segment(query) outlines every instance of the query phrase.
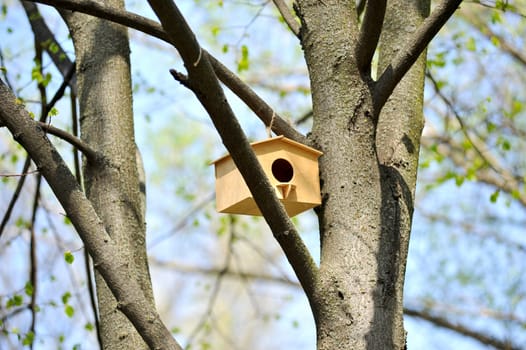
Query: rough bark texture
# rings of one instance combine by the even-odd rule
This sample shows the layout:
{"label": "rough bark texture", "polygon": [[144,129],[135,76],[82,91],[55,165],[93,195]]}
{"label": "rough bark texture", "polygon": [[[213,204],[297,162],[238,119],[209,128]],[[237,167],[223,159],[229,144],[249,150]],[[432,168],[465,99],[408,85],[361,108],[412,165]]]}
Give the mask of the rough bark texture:
{"label": "rough bark texture", "polygon": [[[132,266],[133,275],[129,278],[137,278],[143,292],[153,307],[153,298],[146,255],[144,214],[141,199],[136,159],[133,122],[128,37],[126,28],[101,19],[77,13],[64,13],[75,46],[80,112],[81,138],[105,156],[106,161],[102,163],[86,162],[84,169],[85,188],[87,195],[104,223],[107,231]],[[134,349],[147,348],[140,336],[118,307],[118,303],[100,275],[96,274],[97,293],[100,319],[100,330],[104,348],[113,349]],[[116,8],[124,9],[124,1],[114,0],[105,3]]]}
{"label": "rough bark texture", "polygon": [[[360,51],[359,39],[367,38],[367,32],[360,32],[353,1],[299,1],[297,9],[302,21],[301,36],[311,80],[314,122],[310,141],[325,154],[320,160],[323,202],[318,212],[320,219],[321,259],[314,311],[317,327],[318,349],[404,349],[405,343],[402,316],[402,291],[412,213],[419,139],[422,126],[421,112],[423,67],[422,62],[391,101],[380,118],[373,92],[374,86],[363,58],[372,56]],[[382,62],[390,62],[403,39],[387,43],[393,36],[406,34],[398,32],[402,26],[407,31],[414,30],[422,17],[421,13],[395,13],[397,4],[391,3],[387,10],[387,35],[382,38],[384,42]],[[403,21],[416,15],[418,19],[411,23]],[[416,6],[411,3],[403,5],[408,11]]]}
{"label": "rough bark texture", "polygon": [[378,286],[377,256],[379,252],[381,233],[381,197],[380,174],[374,145],[375,133],[374,113],[368,85],[361,78],[354,50],[358,35],[355,9],[350,2],[331,2],[305,1],[300,7],[302,23],[302,42],[310,74],[313,104],[314,121],[311,139],[324,154],[320,160],[323,203],[319,212],[320,221],[321,259],[316,297],[318,304],[314,310],[317,327],[318,350],[381,348],[369,346],[369,342],[386,345],[384,334],[376,334],[371,328],[377,300]]}
{"label": "rough bark texture", "polygon": [[[385,329],[386,332],[392,332],[393,349],[404,349],[406,336],[403,324],[403,291],[406,264],[413,212],[421,134],[424,122],[423,113],[423,96],[426,61],[424,52],[395,89],[381,112],[377,129],[376,143],[382,178],[382,242],[378,262],[384,266],[382,279],[388,282],[385,286],[388,290],[386,308],[388,312],[376,312],[374,322],[379,325],[391,325],[391,329]],[[383,72],[398,53],[408,39],[418,28],[428,14],[430,5],[428,0],[395,0],[389,2],[379,48],[379,60],[378,71]]]}

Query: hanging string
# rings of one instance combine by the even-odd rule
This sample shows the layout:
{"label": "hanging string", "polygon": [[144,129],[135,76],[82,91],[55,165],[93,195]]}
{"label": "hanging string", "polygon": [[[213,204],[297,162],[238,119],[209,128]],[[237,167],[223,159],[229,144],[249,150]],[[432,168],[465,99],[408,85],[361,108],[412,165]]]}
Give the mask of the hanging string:
{"label": "hanging string", "polygon": [[267,129],[268,138],[272,138],[272,129],[275,118],[275,113],[273,110],[272,115],[272,116],[269,124],[266,129]]}
{"label": "hanging string", "polygon": [[196,67],[197,67],[197,66],[200,62],[202,55],[202,49],[203,48],[199,47],[199,51],[197,60],[193,63],[193,66]]}

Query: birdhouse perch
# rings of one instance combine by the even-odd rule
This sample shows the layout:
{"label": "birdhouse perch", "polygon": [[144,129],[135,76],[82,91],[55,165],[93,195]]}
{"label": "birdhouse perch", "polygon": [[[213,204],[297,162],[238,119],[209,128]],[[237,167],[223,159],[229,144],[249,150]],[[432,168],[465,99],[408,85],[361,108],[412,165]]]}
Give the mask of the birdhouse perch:
{"label": "birdhouse perch", "polygon": [[[277,196],[283,204],[289,216],[291,217],[321,204],[318,163],[318,159],[322,154],[322,152],[282,136],[272,138],[251,144],[255,154],[272,186],[276,191]],[[216,206],[218,212],[224,213],[260,216],[261,214],[247,186],[229,154],[214,161],[216,182]]]}

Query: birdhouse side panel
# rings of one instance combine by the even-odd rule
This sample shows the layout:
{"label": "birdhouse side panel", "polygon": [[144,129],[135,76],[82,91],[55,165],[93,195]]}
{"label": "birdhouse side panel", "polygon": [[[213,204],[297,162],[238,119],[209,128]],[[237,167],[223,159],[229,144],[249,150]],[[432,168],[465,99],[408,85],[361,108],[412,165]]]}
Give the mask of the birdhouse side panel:
{"label": "birdhouse side panel", "polygon": [[229,161],[216,164],[216,181],[215,185],[216,193],[216,207],[219,212],[221,212],[235,204],[251,197],[249,189],[235,165],[232,168],[233,162]]}

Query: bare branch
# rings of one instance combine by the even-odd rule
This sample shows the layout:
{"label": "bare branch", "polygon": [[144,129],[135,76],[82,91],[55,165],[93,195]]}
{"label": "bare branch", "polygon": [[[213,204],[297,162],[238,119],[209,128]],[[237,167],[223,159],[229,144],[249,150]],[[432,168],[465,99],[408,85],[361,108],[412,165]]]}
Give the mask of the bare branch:
{"label": "bare branch", "polygon": [[317,268],[309,252],[284,209],[264,172],[226,99],[213,70],[208,54],[201,49],[194,35],[177,7],[172,1],[160,0],[149,0],[150,4],[159,18],[164,28],[182,57],[188,72],[189,85],[209,114],[222,140],[247,184],[260,210],[286,255],[309,299],[313,296],[316,283]]}
{"label": "bare branch", "polygon": [[48,123],[42,122],[37,122],[43,130],[47,133],[51,134],[60,138],[61,139],[66,141],[78,149],[90,160],[100,160],[103,156],[98,152],[90,147],[90,146],[80,139],[69,133],[64,130],[58,128],[53,126]]}
{"label": "bare branch", "polygon": [[404,315],[420,318],[432,323],[437,326],[448,329],[470,338],[478,341],[483,344],[492,346],[498,349],[507,350],[518,350],[523,348],[516,344],[513,344],[509,341],[503,341],[479,332],[460,324],[455,324],[442,317],[433,315],[425,311],[421,311],[408,308],[404,308]]}
{"label": "bare branch", "polygon": [[[171,44],[173,43],[169,36],[157,22],[127,11],[121,11],[91,0],[33,0],[36,2],[52,6],[84,13],[115,22],[140,31],[162,40]],[[305,137],[284,120],[275,113],[267,113],[271,108],[246,84],[227,68],[205,50],[201,48],[203,54],[207,54],[218,77],[229,89],[235,93],[240,93],[239,98],[268,126],[273,114],[277,117],[273,124],[273,130],[277,135],[282,135],[301,143],[305,143]]]}
{"label": "bare branch", "polygon": [[429,43],[457,9],[462,0],[444,0],[437,5],[429,17],[425,19],[421,26],[408,41],[407,45],[403,48],[391,64],[385,70],[381,75],[375,85],[373,96],[375,107],[379,110],[381,109],[396,86],[425,49]]}
{"label": "bare branch", "polygon": [[[306,143],[307,141],[305,136],[300,133],[276,112],[272,108],[235,74],[229,70],[219,61],[212,56],[208,55],[218,78],[248,106],[263,122],[266,126],[272,126],[272,130],[278,135],[283,135],[300,143]],[[272,124],[271,123],[272,117],[274,120]]]}
{"label": "bare branch", "polygon": [[[4,215],[0,224],[0,239],[10,218],[15,205],[20,195],[22,189],[25,182],[26,175],[28,174],[29,167],[31,163],[31,159],[27,156],[20,176],[20,180],[18,181],[17,186],[10,200],[6,211]],[[2,118],[0,118],[0,125],[2,122]],[[4,174],[0,176],[5,176]]]}
{"label": "bare branch", "polygon": [[85,245],[93,259],[94,265],[99,271],[119,302],[119,306],[137,329],[151,348],[158,348],[180,350],[182,349],[173,338],[171,333],[164,325],[155,309],[151,308],[136,280],[129,278],[128,262],[107,232],[102,221],[98,216],[93,207],[80,188],[75,178],[71,173],[61,156],[49,141],[41,128],[37,127],[27,111],[21,105],[16,103],[16,99],[0,79],[0,118],[10,131],[16,140],[23,146],[34,161],[61,204]]}
{"label": "bare branch", "polygon": [[300,33],[300,26],[292,14],[290,10],[283,0],[273,0],[273,2],[283,18],[285,22],[293,33],[298,37],[299,37]]}
{"label": "bare branch", "polygon": [[370,74],[371,66],[371,62],[381,34],[385,15],[387,0],[371,0],[366,2],[365,7],[365,12],[360,31],[359,39],[356,50],[358,69],[363,73]]}

